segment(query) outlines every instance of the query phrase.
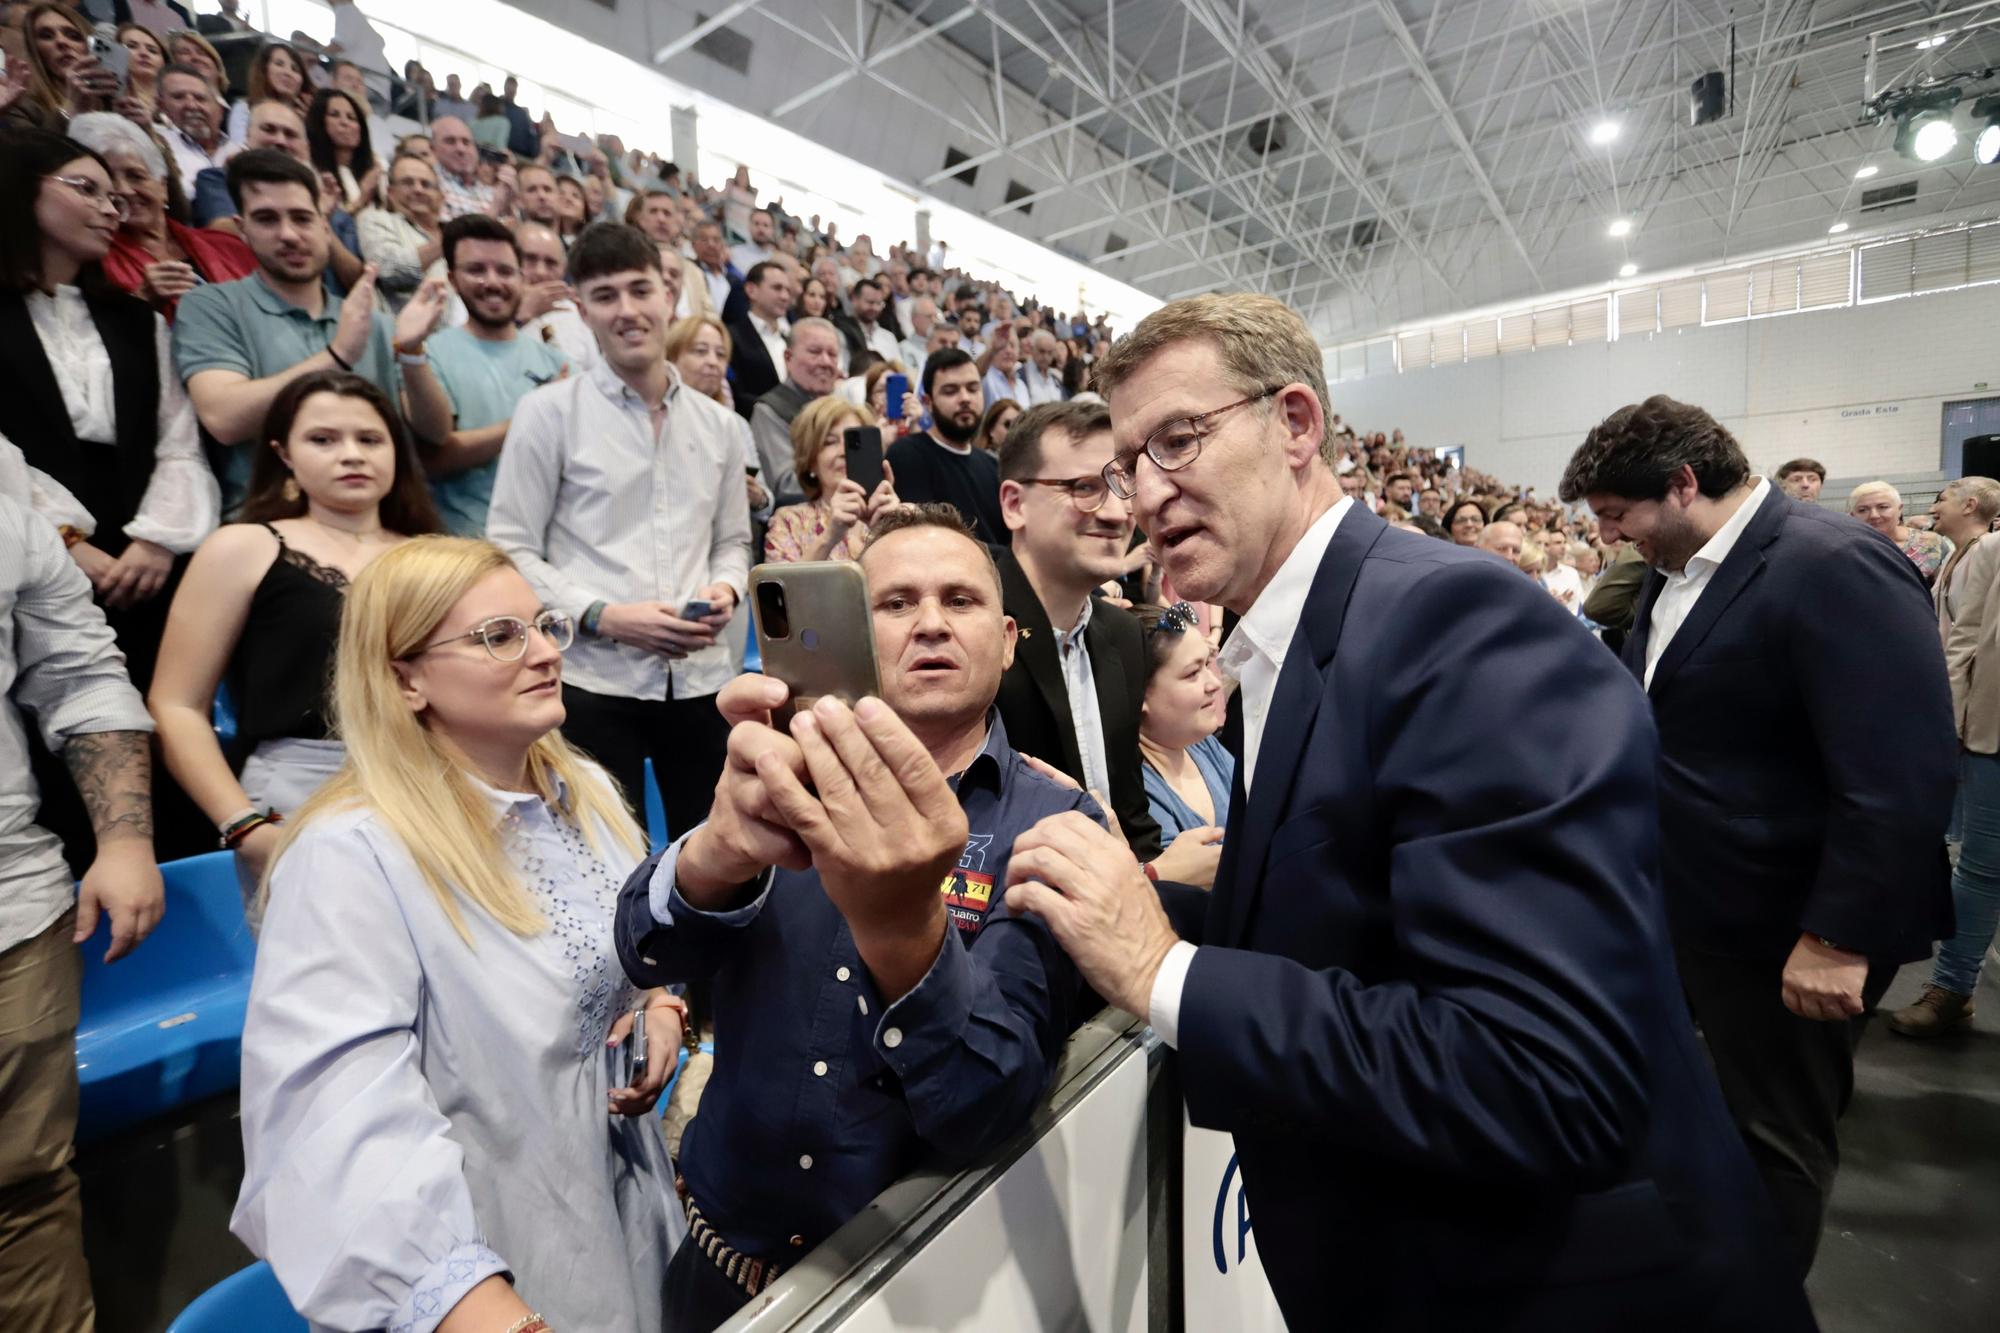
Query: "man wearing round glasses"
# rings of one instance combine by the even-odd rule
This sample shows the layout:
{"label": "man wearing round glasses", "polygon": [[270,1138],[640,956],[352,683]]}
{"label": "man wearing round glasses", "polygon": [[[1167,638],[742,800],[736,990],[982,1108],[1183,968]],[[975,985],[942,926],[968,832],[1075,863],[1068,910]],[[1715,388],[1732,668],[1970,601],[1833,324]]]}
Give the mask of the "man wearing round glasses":
{"label": "man wearing round glasses", "polygon": [[[1136,856],[1148,862],[1160,854],[1159,830],[1149,811],[1138,744],[1139,713],[1148,674],[1139,623],[1118,607],[1101,605],[1092,594],[1099,585],[1122,575],[1134,527],[1130,502],[1110,492],[1101,472],[1112,456],[1111,416],[1101,403],[1046,403],[1019,416],[998,452],[999,501],[1011,548],[995,552],[1007,611],[1024,633],[1001,686],[998,704],[1015,745],[1062,770],[1111,806]],[[1192,878],[1192,865],[1159,869],[1175,882]]]}
{"label": "man wearing round glasses", "polygon": [[1239,682],[1244,740],[1221,863],[1198,944],[1176,935],[1128,848],[1090,822],[1055,815],[1017,839],[1007,875],[1009,908],[1042,915],[1092,987],[1176,1046],[1192,1123],[1233,1133],[1262,1261],[1288,1324],[1379,1328],[1508,1327],[1807,1329],[1812,1320],[1748,1161],[1697,1047],[1676,982],[1659,888],[1655,742],[1638,688],[1541,589],[1481,554],[1394,529],[1341,493],[1326,457],[1327,397],[1320,350],[1300,316],[1266,296],[1212,295],[1169,303],[1096,364],[1112,412],[1114,453],[1102,475],[1133,507],[1179,593],[1240,615],[1221,660]]}

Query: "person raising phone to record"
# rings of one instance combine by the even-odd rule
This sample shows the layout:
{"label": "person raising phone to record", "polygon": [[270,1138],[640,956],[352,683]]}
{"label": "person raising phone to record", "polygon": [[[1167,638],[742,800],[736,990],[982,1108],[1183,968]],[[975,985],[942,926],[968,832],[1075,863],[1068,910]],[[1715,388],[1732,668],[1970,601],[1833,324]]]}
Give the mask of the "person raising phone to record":
{"label": "person raising phone to record", "polygon": [[865,433],[877,425],[873,410],[831,395],[809,402],[791,422],[795,473],[807,501],[783,507],[773,515],[764,542],[765,560],[775,563],[857,559],[877,519],[901,503],[894,489],[893,471],[882,456],[879,430],[872,439],[872,456],[882,477],[870,490],[848,473],[849,433],[865,454],[870,441]]}
{"label": "person raising phone to record", "polygon": [[[1016,641],[992,558],[949,505],[903,506],[879,518],[860,557],[881,692],[853,706],[824,697],[780,731],[769,719],[790,697],[782,681],[753,673],[730,682],[718,700],[731,725],[728,761],[706,820],[634,872],[620,894],[615,940],[628,975],[641,987],[709,978],[718,1058],[678,1157],[690,1240],[674,1256],[666,1282],[666,1326],[686,1333],[716,1327],[928,1154],[964,1161],[1019,1131],[1044,1092],[1076,1013],[1077,977],[1038,918],[995,910],[1013,839],[1045,815],[1076,810],[1102,820],[1090,797],[1043,776],[1011,748],[993,702]],[[767,633],[818,630],[822,651],[868,629],[792,616],[788,627],[760,597],[759,626]],[[857,589],[851,621],[865,616]]]}

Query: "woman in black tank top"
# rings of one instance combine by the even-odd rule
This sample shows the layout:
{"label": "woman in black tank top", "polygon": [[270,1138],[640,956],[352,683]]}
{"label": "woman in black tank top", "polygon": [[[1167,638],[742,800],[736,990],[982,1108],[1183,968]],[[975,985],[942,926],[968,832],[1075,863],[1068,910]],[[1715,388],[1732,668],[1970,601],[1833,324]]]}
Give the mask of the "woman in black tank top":
{"label": "woman in black tank top", "polygon": [[[252,814],[281,819],[338,769],[345,754],[328,726],[325,704],[347,582],[376,555],[411,536],[442,530],[400,418],[387,397],[369,382],[351,374],[321,371],[292,381],[271,404],[241,521],[221,527],[199,547],[175,596],[149,701],[167,765],[235,851],[247,908],[278,836],[274,821],[231,833]],[[211,722],[217,688],[226,680],[237,719],[235,750],[244,760],[238,777]]]}

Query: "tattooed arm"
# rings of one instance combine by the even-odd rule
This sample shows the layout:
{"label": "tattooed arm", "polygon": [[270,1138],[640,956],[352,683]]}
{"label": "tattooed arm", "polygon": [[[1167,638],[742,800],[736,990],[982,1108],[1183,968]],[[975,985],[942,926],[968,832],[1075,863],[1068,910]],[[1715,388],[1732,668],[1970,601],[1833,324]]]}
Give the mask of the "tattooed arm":
{"label": "tattooed arm", "polygon": [[145,937],[162,915],[163,890],[152,847],[149,734],[152,726],[101,611],[93,604],[90,585],[68,555],[54,526],[11,499],[0,497],[0,580],[5,582],[12,634],[0,637],[0,653],[10,653],[14,670],[10,703],[33,717],[49,750],[62,754],[88,809],[98,843],[97,855],[78,891],[77,941],[93,933],[101,912],[110,913],[113,939],[106,960],[119,958]]}
{"label": "tattooed arm", "polygon": [[141,838],[149,847],[153,832],[150,787],[151,756],[148,735],[134,731],[108,731],[72,736],[63,749],[63,758],[82,797],[98,843],[119,838]]}
{"label": "tattooed arm", "polygon": [[96,857],[80,883],[74,942],[81,944],[93,935],[101,912],[110,915],[111,939],[104,961],[112,963],[134,949],[155,928],[164,912],[162,879],[154,858],[150,784],[151,754],[148,734],[136,731],[106,731],[71,736],[62,754],[87,809],[97,841]]}

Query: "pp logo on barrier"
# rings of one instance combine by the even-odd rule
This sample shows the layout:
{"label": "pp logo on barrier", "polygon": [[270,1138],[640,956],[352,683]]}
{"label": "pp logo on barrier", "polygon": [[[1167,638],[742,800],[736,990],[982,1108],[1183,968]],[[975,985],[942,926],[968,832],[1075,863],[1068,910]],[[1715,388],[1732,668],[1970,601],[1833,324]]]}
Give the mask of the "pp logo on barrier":
{"label": "pp logo on barrier", "polygon": [[[1238,1157],[1232,1154],[1224,1171],[1215,1204],[1212,1231],[1213,1255],[1218,1274],[1228,1275],[1229,1266],[1225,1242],[1225,1230],[1232,1185],[1238,1174]],[[1240,1266],[1246,1258],[1251,1227],[1246,1194],[1239,1182],[1235,1189],[1236,1239],[1236,1262]]]}

